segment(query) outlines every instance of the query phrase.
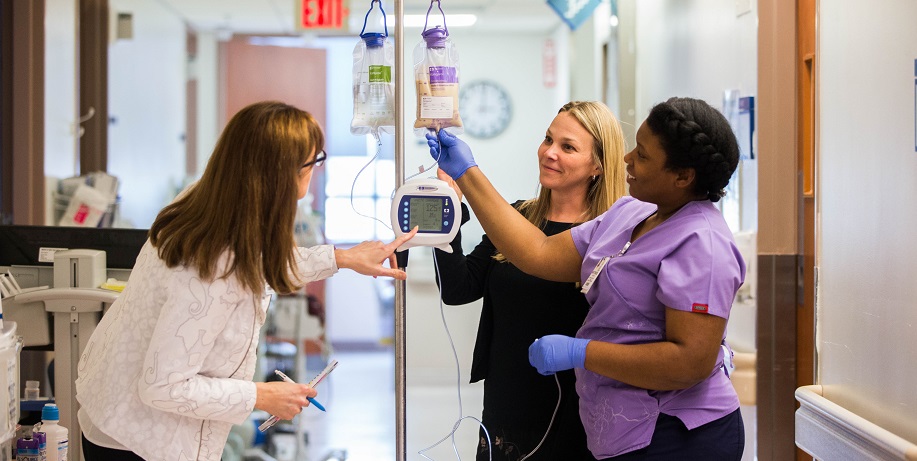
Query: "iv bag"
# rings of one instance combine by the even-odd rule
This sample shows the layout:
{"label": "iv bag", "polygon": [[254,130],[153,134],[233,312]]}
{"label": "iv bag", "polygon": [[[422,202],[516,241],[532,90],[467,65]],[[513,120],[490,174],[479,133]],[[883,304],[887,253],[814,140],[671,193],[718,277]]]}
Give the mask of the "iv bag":
{"label": "iv bag", "polygon": [[416,135],[422,137],[431,129],[436,130],[445,129],[453,134],[463,134],[463,126],[459,112],[459,59],[457,50],[452,41],[448,39],[448,32],[439,26],[422,32],[423,40],[415,47],[413,56],[417,101],[417,117],[413,127]]}
{"label": "iv bag", "polygon": [[394,134],[394,86],[392,80],[392,70],[394,66],[394,50],[392,44],[386,40],[386,35],[379,33],[363,33],[353,52],[353,92],[354,106],[351,133],[356,135],[372,133],[378,134],[380,130],[390,134]]}

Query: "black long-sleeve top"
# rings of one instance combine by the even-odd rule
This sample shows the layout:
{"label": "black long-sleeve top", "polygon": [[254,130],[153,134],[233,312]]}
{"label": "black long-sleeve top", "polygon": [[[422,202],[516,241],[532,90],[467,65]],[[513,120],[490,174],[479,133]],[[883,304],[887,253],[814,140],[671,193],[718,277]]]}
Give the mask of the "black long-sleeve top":
{"label": "black long-sleeve top", "polygon": [[[473,356],[471,383],[485,379],[484,390],[483,421],[493,439],[500,436],[503,443],[517,443],[516,449],[524,454],[532,450],[544,434],[557,403],[558,391],[554,376],[542,376],[528,362],[528,347],[537,338],[550,334],[574,336],[586,317],[589,305],[576,283],[553,282],[525,274],[509,262],[498,262],[492,258],[498,251],[486,235],[469,255],[463,253],[460,232],[451,243],[452,254],[436,250],[436,261],[440,277],[443,302],[450,305],[466,304],[484,298]],[[592,459],[586,447],[584,431],[579,417],[574,372],[570,370],[557,373],[563,397],[548,440],[529,460],[546,459]],[[545,235],[553,235],[571,228],[573,224],[547,221],[541,226]],[[463,204],[463,225],[468,219],[468,208]]]}

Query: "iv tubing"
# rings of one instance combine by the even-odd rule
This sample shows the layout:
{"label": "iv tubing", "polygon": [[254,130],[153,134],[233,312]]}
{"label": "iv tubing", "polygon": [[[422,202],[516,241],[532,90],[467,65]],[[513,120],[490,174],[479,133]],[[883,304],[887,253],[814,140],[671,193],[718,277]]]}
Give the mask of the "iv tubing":
{"label": "iv tubing", "polygon": [[463,408],[461,394],[461,378],[460,365],[454,343],[444,313],[444,307],[442,299],[442,283],[435,251],[431,248],[434,265],[437,269],[436,274],[440,294],[439,299],[440,310],[443,326],[452,349],[456,370],[456,376],[457,380],[456,385],[458,400],[459,417],[454,424],[452,430],[446,435],[433,444],[418,451],[423,458],[434,461],[424,453],[437,446],[447,439],[451,437],[453,450],[458,460],[461,461],[455,441],[455,433],[464,419],[476,420],[485,433],[488,445],[488,457],[492,461],[492,448],[489,433],[481,420],[471,416],[463,416]]}
{"label": "iv tubing", "polygon": [[[376,152],[372,158],[359,170],[352,183],[350,194],[350,202],[352,210],[359,216],[374,220],[380,223],[389,230],[393,230],[390,225],[374,216],[370,216],[362,213],[357,210],[354,203],[354,193],[356,184],[359,177],[373,162],[378,157],[381,152],[382,144],[378,129],[372,129],[372,135],[376,142]],[[390,197],[390,198],[394,198],[394,189]]]}
{"label": "iv tubing", "polygon": [[[461,393],[461,378],[460,365],[452,336],[445,317],[442,296],[442,282],[435,250],[431,250],[440,294],[439,299],[441,317],[444,328],[452,350],[456,368],[459,415],[450,432],[433,444],[418,451],[419,455],[428,460],[434,461],[424,453],[439,445],[451,436],[453,449],[457,459],[461,461],[455,441],[455,434],[464,419],[471,419],[478,422],[485,434],[488,446],[488,456],[492,461],[492,442],[487,428],[481,420],[471,416],[463,416],[463,409]],[[556,372],[554,377],[558,393],[557,401],[550,421],[542,438],[532,451],[524,455],[519,461],[525,461],[536,453],[544,443],[554,423],[562,401],[562,389]]]}

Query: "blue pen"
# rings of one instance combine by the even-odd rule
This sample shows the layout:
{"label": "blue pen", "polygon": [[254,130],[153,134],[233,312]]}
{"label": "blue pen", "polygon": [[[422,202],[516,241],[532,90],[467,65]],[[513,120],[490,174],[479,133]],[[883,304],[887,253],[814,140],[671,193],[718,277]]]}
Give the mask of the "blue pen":
{"label": "blue pen", "polygon": [[318,401],[311,397],[307,397],[307,400],[311,402],[311,404],[315,406],[317,408],[322,411],[326,411],[325,409]]}
{"label": "blue pen", "polygon": [[[327,376],[338,364],[338,360],[331,360],[329,364],[311,381],[307,385],[313,388]],[[278,422],[280,418],[276,416],[271,416],[259,426],[259,430],[263,432]],[[296,383],[288,377],[282,372],[275,369],[275,373],[282,378],[285,382]],[[323,406],[311,397],[307,399],[314,405],[322,411],[326,411]]]}
{"label": "blue pen", "polygon": [[[282,380],[288,383],[297,384],[292,379],[279,370],[275,370],[275,373],[282,378]],[[322,411],[326,411],[325,409],[318,401],[311,397],[307,397],[308,401],[317,408]]]}

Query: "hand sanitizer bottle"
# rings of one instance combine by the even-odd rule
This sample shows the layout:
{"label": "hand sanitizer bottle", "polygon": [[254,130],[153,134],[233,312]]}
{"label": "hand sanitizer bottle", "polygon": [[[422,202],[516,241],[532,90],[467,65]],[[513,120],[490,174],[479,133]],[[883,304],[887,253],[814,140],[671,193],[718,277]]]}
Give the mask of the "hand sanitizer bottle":
{"label": "hand sanitizer bottle", "polygon": [[68,429],[59,425],[59,410],[56,404],[49,404],[44,405],[42,412],[42,421],[40,431],[46,434],[47,457],[47,461],[67,461],[68,457]]}

